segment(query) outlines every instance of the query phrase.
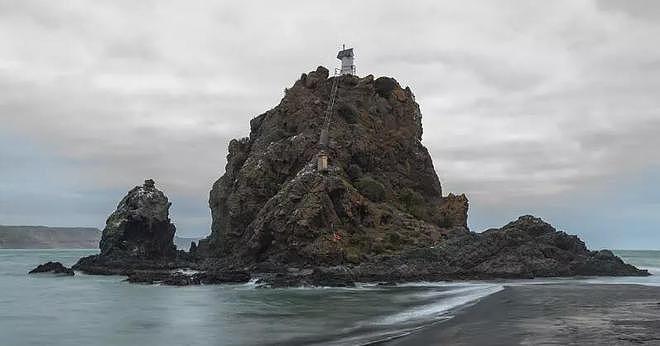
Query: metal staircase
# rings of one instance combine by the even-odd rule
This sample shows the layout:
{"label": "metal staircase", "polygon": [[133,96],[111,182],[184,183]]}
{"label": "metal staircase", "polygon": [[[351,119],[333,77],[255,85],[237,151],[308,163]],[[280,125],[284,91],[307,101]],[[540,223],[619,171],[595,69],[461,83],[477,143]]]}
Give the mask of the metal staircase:
{"label": "metal staircase", "polygon": [[335,69],[335,73],[331,90],[330,94],[330,98],[325,112],[324,122],[323,126],[322,131],[328,132],[333,109],[335,103],[336,97],[338,91],[340,76]]}

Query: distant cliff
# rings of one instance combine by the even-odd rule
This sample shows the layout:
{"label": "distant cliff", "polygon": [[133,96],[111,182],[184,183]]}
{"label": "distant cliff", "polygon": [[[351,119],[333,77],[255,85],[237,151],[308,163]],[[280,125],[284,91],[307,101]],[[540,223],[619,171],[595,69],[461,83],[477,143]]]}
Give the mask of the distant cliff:
{"label": "distant cliff", "polygon": [[98,248],[98,244],[101,236],[101,231],[95,228],[73,227],[56,227],[34,226],[0,226],[0,248],[28,249],[31,248]]}
{"label": "distant cliff", "polygon": [[[0,249],[48,249],[52,248],[85,249],[95,249],[99,247],[99,243],[101,236],[101,232],[98,228],[84,227],[57,227],[35,226],[10,226],[0,225]],[[191,242],[199,240],[201,238],[185,238],[175,237],[174,242],[178,249],[188,249]]]}

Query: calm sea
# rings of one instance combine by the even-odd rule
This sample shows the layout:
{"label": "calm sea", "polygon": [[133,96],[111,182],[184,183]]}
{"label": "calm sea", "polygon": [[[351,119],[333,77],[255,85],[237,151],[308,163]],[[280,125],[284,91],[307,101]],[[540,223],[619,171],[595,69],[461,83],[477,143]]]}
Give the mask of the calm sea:
{"label": "calm sea", "polygon": [[403,334],[432,323],[451,317],[452,312],[500,290],[507,285],[547,282],[630,283],[660,286],[660,251],[617,251],[625,260],[659,274],[648,278],[594,278],[452,283],[420,283],[388,287],[365,285],[355,288],[303,288],[269,289],[257,288],[253,283],[237,285],[177,287],[138,285],[125,283],[122,277],[90,276],[79,274],[73,277],[27,276],[27,272],[38,264],[51,260],[59,261],[69,266],[82,256],[93,254],[96,250],[5,250],[0,250],[0,345],[226,345],[315,344],[331,345],[362,344]]}

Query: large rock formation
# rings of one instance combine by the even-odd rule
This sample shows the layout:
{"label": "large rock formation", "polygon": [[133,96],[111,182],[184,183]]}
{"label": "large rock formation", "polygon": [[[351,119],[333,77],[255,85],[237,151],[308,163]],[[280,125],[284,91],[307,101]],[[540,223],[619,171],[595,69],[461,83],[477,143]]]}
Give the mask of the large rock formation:
{"label": "large rock formation", "polygon": [[[327,69],[320,67],[315,71],[305,74],[288,90],[278,106],[252,120],[250,137],[230,141],[225,174],[213,185],[209,200],[212,216],[212,235],[189,248],[191,253],[176,252],[172,240],[175,230],[168,217],[169,201],[150,181],[131,190],[108,220],[100,242],[101,254],[81,259],[73,268],[89,273],[129,275],[129,281],[181,285],[246,281],[253,278],[272,286],[310,285],[348,286],[357,281],[400,281],[590,275],[649,275],[629,265],[608,251],[589,251],[579,238],[558,231],[540,219],[526,215],[502,228],[474,234],[467,229],[468,200],[465,195],[443,194],[428,151],[422,144],[421,114],[410,88],[403,89],[393,78],[343,76],[329,78]],[[328,138],[320,144],[329,157],[329,169],[318,170],[319,139],[332,86],[336,81],[339,85]]]}
{"label": "large rock formation", "polygon": [[137,186],[129,191],[127,195],[120,201],[116,209],[108,218],[100,240],[100,254],[81,259],[73,268],[89,272],[103,273],[105,270],[109,273],[122,273],[135,268],[144,267],[167,267],[176,265],[167,263],[176,260],[177,252],[173,241],[175,229],[169,218],[169,208],[171,204],[163,193],[156,188],[153,180],[147,179],[142,186]]}
{"label": "large rock formation", "polygon": [[[360,263],[376,255],[438,244],[452,229],[466,231],[468,202],[464,195],[443,197],[441,185],[435,172],[431,157],[422,143],[421,113],[410,88],[403,89],[393,78],[382,78],[346,76],[328,78],[328,70],[320,66],[316,71],[305,74],[288,90],[278,106],[252,120],[250,137],[230,141],[225,174],[213,185],[209,200],[213,220],[211,237],[200,245],[213,257],[230,258],[236,263],[251,264],[264,262],[294,265],[328,265],[344,263]],[[338,78],[339,88],[329,130],[329,169],[327,173],[316,171],[319,137],[332,85]]]}
{"label": "large rock formation", "polygon": [[[429,280],[437,279],[593,275],[649,275],[625,263],[608,251],[592,252],[575,236],[569,236],[537,218],[526,216],[499,229],[478,234],[467,230],[468,201],[465,195],[443,195],[430,155],[422,143],[421,113],[411,90],[400,86],[395,79],[347,76],[328,78],[328,70],[320,66],[316,71],[304,74],[286,93],[279,105],[251,121],[249,137],[230,141],[225,174],[213,185],[209,201],[213,219],[211,237],[201,242],[197,251],[217,260],[215,264],[232,268],[248,268],[265,282],[275,285],[316,284],[344,285],[356,280],[370,281]],[[333,112],[326,151],[330,154],[328,171],[319,171],[316,164],[324,116],[334,81],[339,83],[339,90]]]}

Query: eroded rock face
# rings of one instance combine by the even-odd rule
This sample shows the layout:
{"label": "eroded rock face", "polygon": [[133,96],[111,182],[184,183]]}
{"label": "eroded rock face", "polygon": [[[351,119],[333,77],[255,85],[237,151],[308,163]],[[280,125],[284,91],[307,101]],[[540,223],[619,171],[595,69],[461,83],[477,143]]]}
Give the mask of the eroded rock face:
{"label": "eroded rock face", "polygon": [[[328,70],[320,66],[316,71],[305,74],[288,90],[278,106],[252,120],[250,137],[230,141],[225,174],[213,185],[209,201],[213,219],[211,235],[208,240],[209,254],[215,257],[234,257],[237,262],[256,263],[267,261],[294,264],[329,265],[341,263],[360,263],[375,255],[398,252],[402,249],[429,246],[440,243],[449,231],[459,229],[466,231],[467,217],[467,199],[464,195],[444,197],[430,155],[422,143],[421,113],[410,88],[403,89],[393,78],[382,78],[346,76],[328,78]],[[329,169],[326,174],[316,171],[319,135],[334,78],[339,78],[339,88],[329,133]]]}
{"label": "eroded rock face", "polygon": [[88,274],[107,275],[128,275],[137,270],[166,270],[182,267],[189,266],[187,255],[182,251],[177,252],[173,240],[175,232],[175,227],[169,219],[169,208],[171,204],[163,193],[156,188],[153,180],[149,179],[141,186],[137,186],[129,191],[127,195],[121,200],[116,209],[107,219],[100,243],[100,254],[82,258],[72,267]]}
{"label": "eroded rock face", "polygon": [[173,242],[175,227],[169,220],[169,208],[171,204],[163,192],[155,188],[154,180],[149,179],[141,186],[136,186],[121,200],[116,209],[107,219],[100,243],[101,257],[133,257],[145,259],[170,258],[176,256],[176,248]]}

